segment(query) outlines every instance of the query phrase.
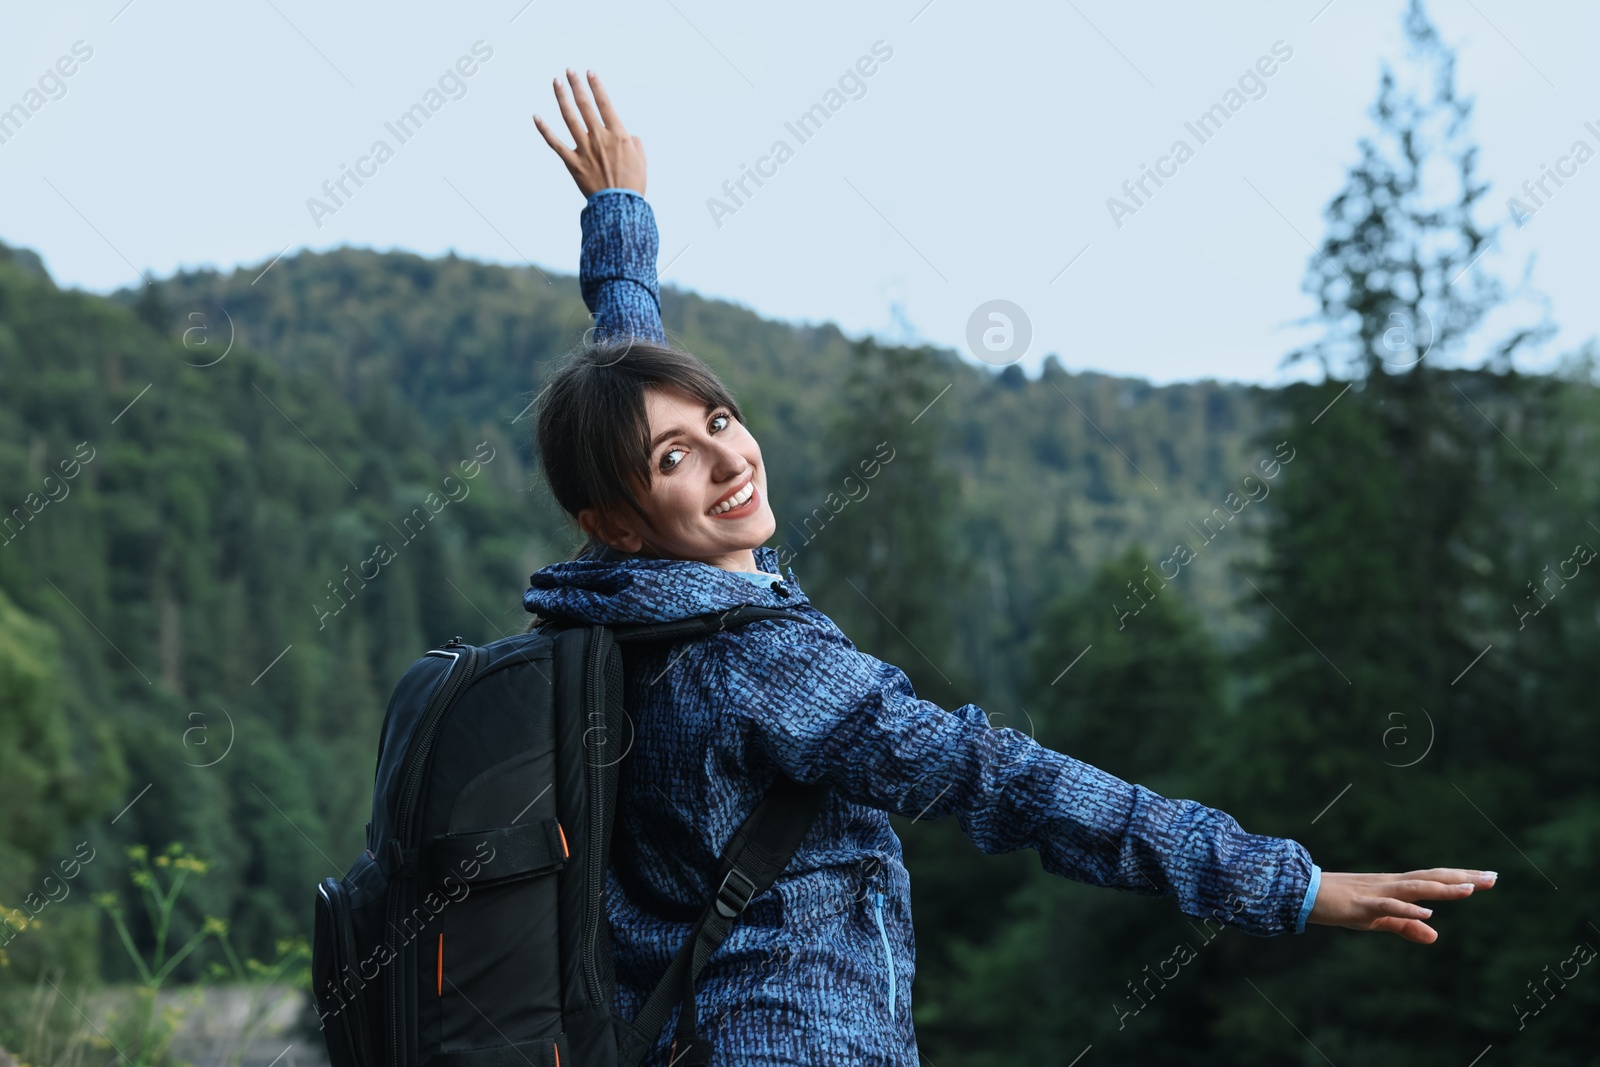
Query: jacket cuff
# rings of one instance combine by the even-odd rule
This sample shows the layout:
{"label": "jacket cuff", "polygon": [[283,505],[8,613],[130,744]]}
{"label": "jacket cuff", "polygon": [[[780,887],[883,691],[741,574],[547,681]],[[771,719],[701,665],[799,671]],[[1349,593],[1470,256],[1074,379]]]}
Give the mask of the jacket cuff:
{"label": "jacket cuff", "polygon": [[[634,299],[647,298],[659,310],[659,290],[656,269],[658,253],[658,234],[653,212],[647,200],[632,189],[611,188],[599,190],[590,196],[580,216],[582,236],[579,269],[580,292],[590,312],[597,312],[602,286],[614,282],[630,283],[641,290]],[[622,299],[629,299],[618,290]]]}
{"label": "jacket cuff", "polygon": [[1321,868],[1313,862],[1309,884],[1297,918],[1294,933],[1303,933],[1314,904],[1320,884]]}
{"label": "jacket cuff", "polygon": [[[1268,878],[1250,885],[1257,895],[1245,898],[1244,907],[1236,912],[1233,904],[1225,904],[1223,922],[1253,936],[1266,937],[1302,932],[1320,879],[1320,870],[1305,847],[1293,839],[1246,835],[1271,844],[1269,851],[1277,857],[1275,867]],[[1301,892],[1294,891],[1303,884],[1306,888]],[[1237,891],[1229,896],[1231,902]]]}

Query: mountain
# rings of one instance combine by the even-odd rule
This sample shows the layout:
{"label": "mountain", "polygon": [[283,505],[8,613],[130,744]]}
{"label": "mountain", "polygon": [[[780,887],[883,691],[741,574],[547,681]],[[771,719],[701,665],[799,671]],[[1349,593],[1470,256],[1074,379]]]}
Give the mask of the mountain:
{"label": "mountain", "polygon": [[[953,352],[924,348],[926,370],[951,388],[939,401],[946,429],[945,458],[960,475],[962,511],[974,516],[966,536],[993,584],[995,601],[1027,613],[1134,540],[1165,556],[1224,500],[1269,452],[1249,443],[1262,428],[1261,388],[1209,381],[1156,387],[1139,379],[1066,371],[1053,356],[1036,379],[963,362]],[[589,320],[572,277],[462,260],[345,248],[284,258],[258,279],[259,268],[181,273],[159,284],[174,337],[190,314],[214,317],[225,307],[243,343],[287,371],[314,375],[350,404],[364,404],[377,389],[392,388],[406,406],[437,430],[457,425],[467,435],[495,432],[516,443],[519,464],[531,455],[526,407],[541,386],[540,367],[580,340]],[[774,541],[798,548],[807,530],[804,521],[830,493],[830,420],[841,386],[860,354],[835,326],[799,326],[764,320],[749,310],[664,286],[663,321],[674,342],[705,359],[733,388],[765,449],[780,530]],[[1248,539],[1229,533],[1192,575],[1192,597],[1226,645],[1242,640],[1248,627],[1232,610],[1228,561],[1250,554]],[[113,299],[134,306],[143,294],[124,290]]]}
{"label": "mountain", "polygon": [[[579,340],[588,321],[574,279],[468,261],[351,249],[286,257],[267,271],[189,272],[109,298],[55,286],[33,252],[0,246],[0,620],[0,681],[18,709],[1,840],[13,861],[0,870],[0,903],[13,901],[88,815],[117,815],[117,841],[181,840],[231,873],[196,890],[255,944],[300,928],[306,870],[328,870],[359,849],[373,737],[392,682],[417,653],[455,633],[483,641],[526,624],[518,599],[532,570],[566,555],[577,541],[535,475],[526,410],[546,361]],[[950,590],[973,666],[970,691],[933,693],[934,699],[1007,704],[1026,666],[1022,651],[1042,605],[1133,540],[1161,549],[1219,503],[1256,458],[1248,441],[1260,423],[1259,389],[1211,382],[1161,387],[1049,365],[1039,379],[973,367],[949,353],[925,348],[904,355],[941,395],[929,418],[888,433],[890,450],[925,429],[954,478],[943,499],[974,581]],[[727,377],[764,446],[781,534],[804,581],[817,511],[837,495],[839,392],[855,365],[883,353],[830,327],[795,327],[668,287],[662,296],[668,333]],[[1243,633],[1224,565],[1254,550],[1245,530],[1228,530],[1184,590],[1223,638]],[[876,504],[866,499],[826,531],[843,555]],[[861,610],[838,581],[816,593],[843,623]]]}

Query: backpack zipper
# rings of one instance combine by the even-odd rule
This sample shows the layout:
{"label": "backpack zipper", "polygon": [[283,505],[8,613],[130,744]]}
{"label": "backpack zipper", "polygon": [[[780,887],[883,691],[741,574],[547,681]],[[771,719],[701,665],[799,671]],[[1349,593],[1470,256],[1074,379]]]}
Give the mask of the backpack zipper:
{"label": "backpack zipper", "polygon": [[874,890],[875,916],[884,951],[888,972],[888,986],[889,1008],[891,1018],[895,1017],[896,983],[896,977],[894,963],[882,916],[882,910],[885,897],[883,892]]}
{"label": "backpack zipper", "polygon": [[[590,834],[586,860],[589,891],[586,895],[585,907],[587,912],[585,926],[588,932],[587,950],[581,954],[589,1002],[594,1008],[600,1005],[598,966],[598,929],[600,914],[599,899],[602,889],[600,863],[600,853],[605,826],[601,786],[601,772],[597,761],[586,753],[585,770],[590,820]],[[588,652],[590,659],[590,677],[587,692],[590,707],[586,709],[590,714],[604,715],[604,709],[597,707],[604,678],[604,659],[600,654],[602,628],[596,627],[591,630]]]}
{"label": "backpack zipper", "polygon": [[[413,745],[403,781],[394,840],[403,842],[409,839],[415,792],[430,755],[434,737],[444,712],[474,673],[477,663],[476,648],[467,646],[465,652],[447,653],[454,661],[448,669],[449,682],[427,710],[421,735]],[[392,1049],[397,1067],[408,1067],[407,1050],[401,1039],[401,1020],[404,1014],[405,992],[392,972],[387,983]],[[409,946],[397,945],[400,916],[409,902],[391,887],[385,941],[393,959],[401,952],[409,951]],[[411,884],[405,884],[405,895],[410,896]]]}
{"label": "backpack zipper", "polygon": [[[458,661],[449,668],[456,676],[443,695],[429,711],[423,734],[411,753],[412,758],[403,787],[399,812],[401,821],[396,836],[403,839],[408,836],[410,818],[412,814],[412,799],[431,752],[432,744],[444,711],[475,672],[476,662],[475,648],[463,653],[449,653]],[[462,660],[466,661],[464,669],[456,671]]]}

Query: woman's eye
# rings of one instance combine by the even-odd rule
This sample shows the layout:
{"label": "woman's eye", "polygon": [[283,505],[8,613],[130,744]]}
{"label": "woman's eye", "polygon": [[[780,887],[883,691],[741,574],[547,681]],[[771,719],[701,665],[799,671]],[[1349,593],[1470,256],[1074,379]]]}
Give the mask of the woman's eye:
{"label": "woman's eye", "polygon": [[[680,448],[671,448],[662,455],[659,465],[660,470],[667,471],[677,466],[681,459],[673,456],[681,457],[687,451]],[[711,418],[711,432],[715,433],[722,432],[732,421],[731,415],[724,413],[719,413]]]}

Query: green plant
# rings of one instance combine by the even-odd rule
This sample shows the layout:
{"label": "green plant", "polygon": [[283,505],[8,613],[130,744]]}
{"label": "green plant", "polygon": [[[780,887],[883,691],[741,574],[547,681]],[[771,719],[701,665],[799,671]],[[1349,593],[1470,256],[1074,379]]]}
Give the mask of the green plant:
{"label": "green plant", "polygon": [[64,971],[57,969],[53,974],[41,971],[31,990],[24,996],[21,991],[8,991],[2,1011],[4,1040],[19,1067],[83,1067],[86,1049],[92,1046],[108,1046],[108,1041],[98,1040],[89,1019],[78,1011],[75,1003],[59,986],[66,981]]}
{"label": "green plant", "polygon": [[280,939],[275,943],[277,958],[271,965],[252,958],[242,959],[233,947],[226,922],[208,916],[205,928],[214,935],[227,961],[226,965],[212,960],[206,972],[214,979],[230,980],[249,989],[245,1022],[233,1039],[226,1056],[216,1060],[225,1067],[237,1067],[248,1048],[249,1041],[259,1033],[268,1017],[270,1005],[263,1000],[269,990],[285,982],[297,990],[308,990],[310,986],[309,973],[310,947],[303,937]]}
{"label": "green plant", "polygon": [[[36,927],[42,925],[26,911],[19,908],[9,908],[0,903],[0,922],[18,934],[32,926]],[[9,967],[10,959],[3,945],[10,940],[9,936],[5,942],[0,942],[0,967]]]}
{"label": "green plant", "polygon": [[[309,990],[310,947],[302,936],[276,941],[276,958],[270,963],[241,956],[232,943],[228,921],[206,914],[193,934],[172,952],[168,947],[177,910],[189,877],[205,875],[210,864],[188,852],[180,842],[174,842],[152,858],[146,845],[131,845],[125,850],[132,863],[129,879],[138,890],[149,919],[154,944],[147,955],[138,946],[116,893],[97,894],[96,903],[109,915],[140,978],[134,992],[134,1011],[122,1026],[118,1050],[132,1067],[150,1067],[163,1062],[187,1010],[183,1003],[170,1000],[157,1012],[158,995],[181,963],[196,952],[208,938],[216,941],[223,959],[210,961],[194,991],[198,1004],[201,985],[234,984],[249,989],[244,1025],[230,1040],[227,1052],[216,1062],[237,1067],[247,1050],[249,1040],[260,1032],[271,1005],[265,1002],[268,990],[286,984],[297,990]],[[111,1040],[103,1036],[88,1043],[113,1048]]]}
{"label": "green plant", "polygon": [[[135,990],[133,1015],[127,1030],[130,1045],[137,1045],[137,1058],[131,1061],[134,1067],[148,1067],[161,1061],[182,1017],[182,1010],[172,1004],[158,1014],[155,1009],[158,992],[179,964],[193,953],[222,922],[209,917],[178,949],[169,953],[167,944],[176,907],[190,875],[205,875],[209,864],[189,854],[180,842],[173,842],[152,861],[144,844],[131,845],[124,850],[134,865],[129,878],[139,891],[153,930],[154,945],[148,960],[136,945],[117,894],[107,892],[96,895],[95,900],[110,917],[127,952],[141,979]],[[172,871],[170,880],[164,886],[159,872]]]}

